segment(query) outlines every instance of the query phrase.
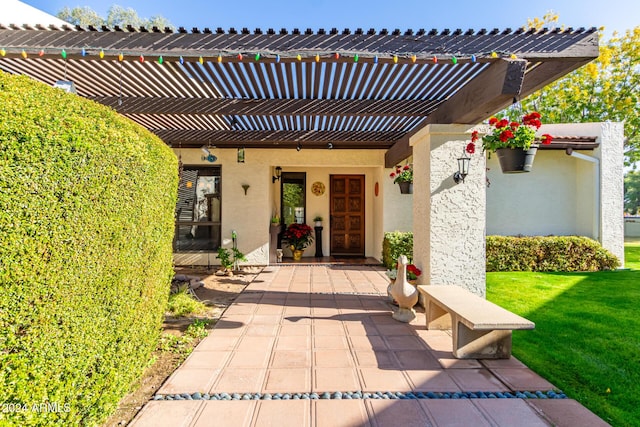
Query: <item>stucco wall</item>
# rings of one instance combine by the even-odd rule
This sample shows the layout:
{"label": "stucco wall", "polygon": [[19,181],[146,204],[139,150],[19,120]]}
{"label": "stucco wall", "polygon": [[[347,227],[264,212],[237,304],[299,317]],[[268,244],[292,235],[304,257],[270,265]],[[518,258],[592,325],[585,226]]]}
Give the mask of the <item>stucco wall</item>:
{"label": "stucco wall", "polygon": [[430,125],[412,138],[414,162],[414,187],[413,202],[415,207],[413,220],[414,238],[414,263],[426,272],[419,279],[420,284],[455,285],[463,287],[481,296],[485,296],[486,287],[485,278],[485,192],[486,188],[485,159],[480,151],[471,156],[470,172],[464,183],[456,184],[452,178],[457,169],[457,159],[470,139],[470,125]]}
{"label": "stucco wall", "polygon": [[[212,149],[218,160],[213,164],[222,166],[222,226],[223,246],[230,247],[232,229],[238,232],[238,248],[247,255],[248,260],[246,264],[263,265],[268,263],[270,218],[279,211],[279,182],[271,183],[275,166],[281,166],[284,172],[307,172],[307,202],[306,223],[313,227],[313,217],[319,215],[324,218],[323,253],[329,255],[329,175],[334,174],[365,174],[365,204],[366,227],[365,234],[366,256],[380,258],[382,237],[382,191],[377,199],[374,193],[375,183],[380,181],[384,155],[384,150],[320,150],[304,149],[299,152],[294,149],[245,149],[245,163],[237,163],[237,153],[235,149]],[[198,265],[219,265],[214,253],[181,253],[174,256],[175,264]],[[212,165],[201,159],[202,153],[199,149],[175,149],[175,153],[181,153],[184,165]],[[315,196],[310,190],[314,181],[324,182],[327,191],[321,196]],[[315,244],[305,250],[305,256],[315,256]],[[241,184],[250,184],[246,196]]]}
{"label": "stucco wall", "polygon": [[[491,185],[487,190],[487,235],[575,235],[577,231],[577,223],[582,222],[582,228],[589,228],[590,213],[593,209],[593,194],[578,195],[576,183],[579,179],[577,175],[581,161],[570,158],[562,151],[547,151],[539,150],[534,161],[533,169],[530,173],[512,174],[502,174],[496,154],[493,154],[487,161],[487,177]],[[579,199],[581,208],[577,209]],[[584,217],[584,221],[576,220]]]}
{"label": "stucco wall", "polygon": [[624,173],[624,127],[622,123],[612,123],[608,122],[597,125],[601,130],[601,144],[599,151],[601,162],[600,190],[601,198],[600,224],[601,228],[601,244],[619,258],[624,267],[624,222],[623,218],[624,202],[624,183],[623,179]]}
{"label": "stucco wall", "polygon": [[[388,169],[384,169],[382,183],[382,190],[385,206],[384,225],[384,231],[412,231],[413,225],[413,196],[410,194],[401,194],[400,190],[398,185],[393,183],[393,179],[388,176],[395,171],[395,167]],[[413,159],[410,159],[409,162],[410,164]]]}
{"label": "stucco wall", "polygon": [[634,217],[625,217],[624,226],[624,233],[625,237],[640,237],[640,217],[636,216]]}

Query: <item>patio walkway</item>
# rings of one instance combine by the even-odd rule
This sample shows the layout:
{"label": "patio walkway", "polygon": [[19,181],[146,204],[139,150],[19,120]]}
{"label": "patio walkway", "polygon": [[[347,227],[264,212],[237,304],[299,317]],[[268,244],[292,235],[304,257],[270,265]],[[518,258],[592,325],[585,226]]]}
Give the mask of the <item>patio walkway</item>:
{"label": "patio walkway", "polygon": [[554,393],[555,387],[515,359],[493,361],[457,360],[451,356],[451,336],[443,331],[426,331],[424,313],[409,325],[392,320],[386,296],[387,280],[380,267],[333,265],[267,267],[243,292],[192,354],[158,391],[154,401],[149,402],[132,422],[132,426],[309,426],[550,426],[608,425],[575,401]]}

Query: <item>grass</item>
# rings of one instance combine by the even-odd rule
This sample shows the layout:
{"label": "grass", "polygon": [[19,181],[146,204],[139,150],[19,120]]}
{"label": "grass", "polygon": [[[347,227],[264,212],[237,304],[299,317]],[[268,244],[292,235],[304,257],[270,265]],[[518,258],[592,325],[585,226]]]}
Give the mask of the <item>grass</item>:
{"label": "grass", "polygon": [[587,273],[533,273],[529,272],[487,273],[487,295],[488,299],[535,322],[535,331],[513,331],[513,354],[532,369],[605,420],[615,426],[640,426],[640,240],[625,243],[625,267],[630,270]]}
{"label": "grass", "polygon": [[180,355],[182,359],[186,358],[193,350],[195,344],[208,335],[207,327],[211,321],[202,319],[195,319],[187,328],[184,334],[181,336],[169,333],[162,333],[158,346],[158,350],[173,353]]}
{"label": "grass", "polygon": [[203,303],[195,299],[184,290],[176,293],[170,294],[168,302],[168,310],[174,317],[180,317],[203,314],[207,311],[207,306]]}

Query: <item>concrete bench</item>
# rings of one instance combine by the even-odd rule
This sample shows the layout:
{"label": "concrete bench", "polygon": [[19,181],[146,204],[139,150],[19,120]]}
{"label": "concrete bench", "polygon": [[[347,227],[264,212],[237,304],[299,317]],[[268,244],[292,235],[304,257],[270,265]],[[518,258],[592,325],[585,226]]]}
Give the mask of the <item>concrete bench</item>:
{"label": "concrete bench", "polygon": [[534,323],[472,293],[458,286],[418,285],[419,292],[424,296],[425,303],[426,325],[427,329],[451,329],[453,337],[453,356],[460,359],[505,359],[511,356],[511,342],[512,330],[519,329],[535,329]]}

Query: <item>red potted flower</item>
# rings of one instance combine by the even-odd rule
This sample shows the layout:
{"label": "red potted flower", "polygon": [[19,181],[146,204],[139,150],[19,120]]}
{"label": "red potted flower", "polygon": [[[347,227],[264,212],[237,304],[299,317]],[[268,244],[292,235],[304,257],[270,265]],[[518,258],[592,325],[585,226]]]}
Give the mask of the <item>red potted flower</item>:
{"label": "red potted flower", "polygon": [[412,164],[407,164],[403,166],[397,164],[395,171],[390,174],[390,178],[393,179],[393,182],[399,185],[402,194],[412,194],[413,173],[413,169]]}
{"label": "red potted flower", "polygon": [[305,248],[313,242],[313,236],[311,227],[306,224],[291,223],[283,234],[283,238],[287,241],[292,252],[294,260],[300,260]]}
{"label": "red potted flower", "polygon": [[[496,152],[502,169],[503,173],[510,173],[529,172],[532,167],[534,157],[538,147],[538,142],[545,144],[551,143],[552,137],[548,134],[543,134],[538,140],[535,133],[541,126],[541,114],[535,111],[523,116],[521,122],[510,121],[506,118],[499,119],[495,117],[491,117],[488,122],[491,129],[490,133],[482,137],[483,151]],[[475,142],[479,139],[478,132],[474,130],[471,142],[467,146],[466,151],[472,154],[475,149]]]}

